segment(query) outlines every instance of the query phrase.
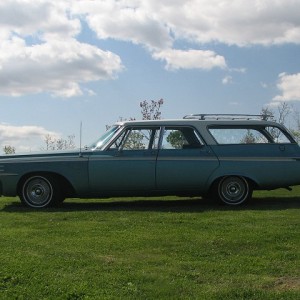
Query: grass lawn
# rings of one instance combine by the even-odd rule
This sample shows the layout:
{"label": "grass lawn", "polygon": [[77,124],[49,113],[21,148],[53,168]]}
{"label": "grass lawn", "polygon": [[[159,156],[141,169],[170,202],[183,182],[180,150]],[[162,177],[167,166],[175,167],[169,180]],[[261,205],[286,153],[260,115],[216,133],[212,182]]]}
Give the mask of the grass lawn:
{"label": "grass lawn", "polygon": [[292,192],[281,190],[269,192],[255,192],[253,201],[246,206],[235,208],[217,205],[203,199],[170,197],[145,199],[140,198],[99,200],[80,200],[68,199],[61,207],[38,211],[22,207],[17,198],[0,198],[0,242],[1,256],[0,279],[0,299],[160,299],[300,299],[300,187],[296,187]]}

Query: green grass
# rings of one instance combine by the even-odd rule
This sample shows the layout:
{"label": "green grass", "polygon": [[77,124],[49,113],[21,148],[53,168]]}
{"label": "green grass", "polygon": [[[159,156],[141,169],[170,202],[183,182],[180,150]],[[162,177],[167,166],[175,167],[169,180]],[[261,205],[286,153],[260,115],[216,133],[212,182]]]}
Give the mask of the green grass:
{"label": "green grass", "polygon": [[0,198],[0,247],[1,251],[0,284],[0,299],[180,299],[300,299],[300,187],[296,187],[293,192],[282,190],[267,192],[256,192],[253,201],[246,206],[235,208],[217,205],[201,199],[168,197],[144,199],[140,198],[99,200],[80,200],[68,199],[60,208],[37,211],[22,207],[17,198]]}

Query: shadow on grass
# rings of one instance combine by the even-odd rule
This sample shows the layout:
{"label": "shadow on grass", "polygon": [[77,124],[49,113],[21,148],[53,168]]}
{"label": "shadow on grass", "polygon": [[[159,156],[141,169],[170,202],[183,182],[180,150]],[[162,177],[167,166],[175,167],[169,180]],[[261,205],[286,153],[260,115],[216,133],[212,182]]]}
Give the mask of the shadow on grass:
{"label": "shadow on grass", "polygon": [[218,211],[236,211],[259,210],[275,210],[296,209],[300,209],[300,197],[286,197],[278,198],[272,197],[254,198],[247,204],[240,206],[228,206],[217,203],[215,200],[198,198],[175,198],[162,199],[156,198],[135,198],[109,199],[105,200],[101,199],[67,199],[64,203],[57,207],[53,207],[42,209],[34,209],[23,206],[20,202],[15,201],[9,204],[6,204],[2,209],[2,211],[9,212],[30,212],[34,211],[45,212],[58,212],[81,211],[141,211],[174,212],[192,212],[197,213],[211,210]]}

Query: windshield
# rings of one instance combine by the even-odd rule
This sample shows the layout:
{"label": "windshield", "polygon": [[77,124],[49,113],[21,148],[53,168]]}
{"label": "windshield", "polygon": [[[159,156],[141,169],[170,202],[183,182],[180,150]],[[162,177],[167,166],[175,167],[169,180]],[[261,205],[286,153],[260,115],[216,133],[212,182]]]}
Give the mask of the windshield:
{"label": "windshield", "polygon": [[113,126],[105,132],[98,140],[88,147],[93,150],[98,149],[102,149],[102,148],[114,135],[120,127],[121,126]]}

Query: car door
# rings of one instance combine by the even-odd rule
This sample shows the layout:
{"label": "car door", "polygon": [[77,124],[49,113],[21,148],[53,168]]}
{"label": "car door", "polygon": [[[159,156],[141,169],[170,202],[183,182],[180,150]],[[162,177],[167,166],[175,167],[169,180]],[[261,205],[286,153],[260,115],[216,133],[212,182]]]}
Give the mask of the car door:
{"label": "car door", "polygon": [[100,195],[104,193],[140,192],[144,192],[155,189],[155,171],[158,146],[159,127],[131,127],[125,129],[110,145],[105,151],[96,151],[90,156],[89,165],[90,188],[92,192]]}
{"label": "car door", "polygon": [[219,165],[218,159],[211,150],[209,146],[205,145],[194,128],[186,126],[181,127],[165,127],[163,133],[161,144],[157,159],[156,177],[157,189],[161,190],[180,191],[194,190],[199,191],[205,191],[209,188],[207,183],[210,176]]}

